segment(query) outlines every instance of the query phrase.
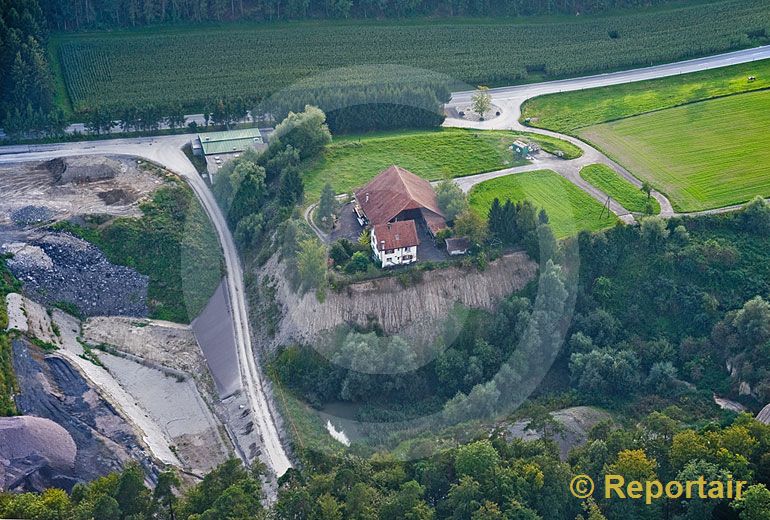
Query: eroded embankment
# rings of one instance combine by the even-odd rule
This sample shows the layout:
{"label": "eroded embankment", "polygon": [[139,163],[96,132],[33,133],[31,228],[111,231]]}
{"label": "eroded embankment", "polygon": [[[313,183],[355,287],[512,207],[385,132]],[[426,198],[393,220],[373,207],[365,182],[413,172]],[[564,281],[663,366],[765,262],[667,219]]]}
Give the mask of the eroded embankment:
{"label": "eroded embankment", "polygon": [[274,256],[261,271],[260,276],[270,276],[276,280],[276,299],[282,310],[282,317],[275,337],[262,343],[267,348],[298,341],[310,342],[320,334],[345,324],[366,327],[378,326],[384,333],[416,338],[426,338],[436,333],[442,322],[457,304],[471,308],[492,309],[504,298],[521,289],[536,276],[537,266],[525,253],[513,253],[490,263],[484,271],[454,267],[422,273],[421,279],[406,286],[398,277],[388,277],[349,285],[338,292],[329,291],[324,301],[320,303],[313,292],[302,295],[293,292],[281,274],[283,267]]}

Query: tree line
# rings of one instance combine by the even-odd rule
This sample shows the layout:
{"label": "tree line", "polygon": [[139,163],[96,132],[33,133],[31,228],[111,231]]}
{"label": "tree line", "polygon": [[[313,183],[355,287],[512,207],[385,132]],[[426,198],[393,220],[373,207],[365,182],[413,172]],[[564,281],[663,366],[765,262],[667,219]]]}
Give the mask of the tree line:
{"label": "tree line", "polygon": [[[561,461],[555,440],[559,434],[559,423],[541,407],[531,407],[528,425],[540,435],[540,440],[529,441],[507,438],[500,430],[428,456],[405,462],[385,453],[367,457],[351,454],[333,455],[312,450],[301,451],[302,464],[279,478],[277,501],[267,507],[261,503],[264,496],[260,479],[265,469],[259,464],[247,470],[236,460],[231,460],[214,469],[196,485],[184,487],[173,471],[162,472],[154,489],[147,488],[140,466],[131,463],[122,471],[75,487],[69,495],[61,489],[48,489],[42,493],[0,494],[0,516],[25,519],[98,520],[252,520],[256,519],[365,520],[651,520],[661,518],[676,520],[765,520],[770,512],[770,468],[767,455],[770,448],[770,428],[744,413],[721,425],[713,423],[697,427],[675,407],[647,414],[626,428],[605,420],[594,426],[583,445],[572,449],[567,459]],[[660,498],[647,505],[644,500],[604,498],[603,475],[621,475],[625,481],[684,483],[702,478],[708,483],[739,479],[747,482],[739,499],[731,500],[702,495],[696,486],[692,497]],[[581,474],[592,477],[597,486],[592,499],[579,500],[568,492],[572,477]],[[429,439],[414,444],[423,448]]]}
{"label": "tree line", "polygon": [[178,0],[43,0],[41,5],[52,28],[61,31],[75,31],[85,29],[104,29],[186,22],[204,22],[234,20],[255,20],[266,21],[308,19],[387,18],[417,16],[463,17],[468,16],[493,16],[574,15],[604,12],[612,9],[644,7],[666,4],[672,0],[503,0],[499,1],[485,0]]}
{"label": "tree line", "polygon": [[47,24],[45,14],[36,0],[0,0],[0,83],[0,127],[4,127],[7,133],[14,133],[32,129],[48,134],[54,134],[60,132],[64,125],[64,116],[61,110],[54,107],[54,79],[47,60],[46,47],[48,39]]}

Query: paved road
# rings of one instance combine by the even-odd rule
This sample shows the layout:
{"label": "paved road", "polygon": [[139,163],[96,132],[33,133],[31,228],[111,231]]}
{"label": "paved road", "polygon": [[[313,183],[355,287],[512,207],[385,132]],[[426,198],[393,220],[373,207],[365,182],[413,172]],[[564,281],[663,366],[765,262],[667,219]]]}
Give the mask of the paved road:
{"label": "paved road", "polygon": [[[592,146],[576,138],[551,131],[527,127],[520,123],[521,105],[527,100],[540,95],[578,90],[646,80],[694,72],[770,58],[770,45],[745,50],[669,64],[612,73],[533,84],[490,89],[493,102],[500,110],[501,116],[485,121],[472,121],[455,118],[447,118],[443,126],[482,129],[507,129],[531,132],[561,138],[583,149],[583,156],[577,160],[557,162],[548,161],[549,166],[542,165],[559,173],[598,200],[606,201],[607,195],[580,179],[579,172],[581,167],[590,164],[601,163],[610,167],[636,187],[641,187],[641,182],[623,167]],[[456,181],[467,191],[475,184],[489,178],[536,169],[527,166],[478,176],[469,177]],[[468,106],[474,91],[455,92],[447,106],[452,109]],[[661,206],[661,217],[668,218],[677,215],[668,199],[661,193],[653,191],[653,195]],[[611,210],[627,222],[629,212],[614,202],[611,206]],[[689,214],[705,214],[729,211],[742,207],[740,205]]]}
{"label": "paved road", "polygon": [[[764,46],[695,59],[649,67],[583,77],[538,83],[496,88],[489,90],[495,102],[508,102],[513,106],[520,106],[526,99],[545,94],[578,90],[658,78],[705,70],[770,58],[770,45]],[[449,106],[455,106],[469,102],[475,92],[469,91],[453,93]],[[514,119],[518,120],[519,114]]]}
{"label": "paved road", "polygon": [[182,146],[189,141],[189,136],[167,136],[151,138],[122,139],[35,146],[28,147],[28,152],[6,153],[0,149],[0,164],[24,161],[45,160],[57,157],[95,154],[102,155],[125,155],[139,157],[155,162],[184,177],[196,194],[215,227],[224,253],[230,302],[238,352],[238,358],[243,390],[247,393],[255,426],[263,443],[263,451],[269,465],[279,477],[292,466],[279,438],[277,427],[264,392],[261,374],[252,349],[241,262],[225,219],[210,190],[181,150]]}

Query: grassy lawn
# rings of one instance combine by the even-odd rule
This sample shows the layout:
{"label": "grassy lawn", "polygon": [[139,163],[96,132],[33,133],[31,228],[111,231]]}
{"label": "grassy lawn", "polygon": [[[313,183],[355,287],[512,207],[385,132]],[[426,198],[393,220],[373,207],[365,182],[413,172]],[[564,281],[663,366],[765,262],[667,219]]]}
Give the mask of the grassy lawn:
{"label": "grassy lawn", "polygon": [[[579,128],[703,100],[770,87],[770,59],[750,63],[659,79],[565,93],[546,95],[527,101],[523,107],[522,118],[537,118],[531,125],[574,135]],[[756,76],[756,81],[748,82],[748,76]]]}
{"label": "grassy lawn", "polygon": [[481,215],[485,216],[494,199],[498,198],[503,202],[509,198],[514,201],[530,200],[537,208],[545,208],[550,218],[550,223],[557,238],[563,238],[584,230],[595,231],[615,225],[618,220],[614,214],[607,214],[602,205],[590,196],[556,173],[549,170],[540,170],[496,178],[479,184],[472,189],[469,195],[470,206]]}
{"label": "grassy lawn", "polygon": [[611,168],[603,164],[595,164],[584,167],[580,172],[580,176],[585,180],[614,199],[629,211],[637,213],[644,213],[648,202],[652,204],[655,214],[660,213],[660,206],[655,198],[649,197],[638,188],[627,181],[619,175]]}
{"label": "grassy lawn", "polygon": [[517,139],[524,136],[553,151],[560,149],[569,157],[580,156],[581,150],[568,142],[552,138],[508,131],[478,131],[458,129],[444,129],[435,131],[414,131],[372,134],[364,136],[339,137],[325,150],[321,158],[310,165],[303,174],[308,201],[317,200],[325,183],[330,182],[337,193],[348,192],[364,184],[385,168],[394,164],[401,166],[426,179],[439,180],[445,177],[458,177],[523,165],[526,161],[514,158],[509,146]]}
{"label": "grassy lawn", "polygon": [[640,178],[647,180],[668,196],[676,210],[685,212],[716,208],[744,202],[757,195],[770,196],[770,148],[767,144],[767,133],[770,126],[770,91],[761,91],[716,99],[651,113],[586,128],[579,131],[581,137],[594,143]]}

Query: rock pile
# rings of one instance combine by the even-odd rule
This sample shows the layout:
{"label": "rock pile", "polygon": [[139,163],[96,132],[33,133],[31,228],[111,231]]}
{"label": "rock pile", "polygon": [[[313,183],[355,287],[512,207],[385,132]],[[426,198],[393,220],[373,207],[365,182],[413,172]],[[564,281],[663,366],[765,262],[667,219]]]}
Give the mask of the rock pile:
{"label": "rock pile", "polygon": [[148,315],[147,300],[148,277],[142,275],[130,268],[112,264],[98,248],[67,233],[50,233],[31,238],[27,243],[4,244],[0,250],[14,255],[6,263],[15,276],[23,282],[25,292],[44,304],[67,302],[74,304],[84,316],[117,315],[143,317]]}
{"label": "rock pile", "polygon": [[122,171],[123,167],[120,162],[109,158],[98,156],[84,156],[65,159],[55,159],[46,163],[45,166],[52,175],[54,180],[57,184],[78,183],[86,183],[115,178],[118,173]]}
{"label": "rock pile", "polygon": [[28,205],[20,208],[11,213],[11,220],[18,226],[26,226],[50,221],[53,217],[53,213],[48,207]]}

